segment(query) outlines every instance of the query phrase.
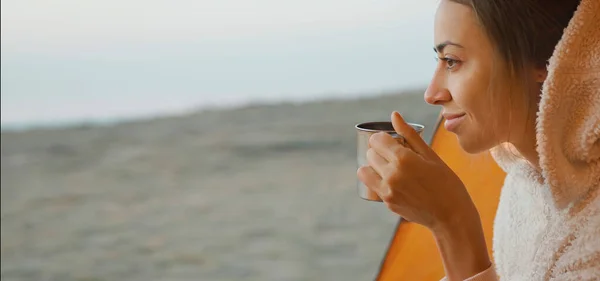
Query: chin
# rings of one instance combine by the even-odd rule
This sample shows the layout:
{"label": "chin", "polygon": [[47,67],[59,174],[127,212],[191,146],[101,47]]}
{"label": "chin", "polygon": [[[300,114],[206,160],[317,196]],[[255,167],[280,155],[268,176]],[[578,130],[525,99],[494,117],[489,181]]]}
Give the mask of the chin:
{"label": "chin", "polygon": [[475,137],[467,135],[462,135],[456,134],[459,144],[464,151],[470,154],[478,154],[486,151],[492,148],[492,146],[486,144],[488,143],[484,141]]}

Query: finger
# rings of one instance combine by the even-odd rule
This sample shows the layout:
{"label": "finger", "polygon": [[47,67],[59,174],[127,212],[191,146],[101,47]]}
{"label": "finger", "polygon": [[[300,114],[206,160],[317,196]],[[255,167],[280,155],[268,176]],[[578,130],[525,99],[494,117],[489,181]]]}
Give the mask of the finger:
{"label": "finger", "polygon": [[367,187],[373,191],[378,194],[378,195],[381,199],[382,193],[382,179],[372,167],[368,166],[363,166],[358,169],[357,174],[358,177],[360,181],[364,183]]}
{"label": "finger", "polygon": [[415,152],[423,156],[434,156],[431,154],[435,154],[429,146],[421,137],[417,132],[411,125],[407,124],[403,118],[398,112],[394,111],[391,118],[394,129],[397,133],[404,137],[408,146],[412,148]]}
{"label": "finger", "polygon": [[369,146],[373,149],[388,162],[395,162],[398,157],[402,157],[403,151],[408,149],[399,143],[397,139],[393,138],[390,134],[384,132],[380,132],[372,135],[369,140]]}
{"label": "finger", "polygon": [[367,153],[366,158],[369,165],[381,178],[385,178],[389,167],[389,163],[385,158],[380,155],[372,148],[367,151]]}

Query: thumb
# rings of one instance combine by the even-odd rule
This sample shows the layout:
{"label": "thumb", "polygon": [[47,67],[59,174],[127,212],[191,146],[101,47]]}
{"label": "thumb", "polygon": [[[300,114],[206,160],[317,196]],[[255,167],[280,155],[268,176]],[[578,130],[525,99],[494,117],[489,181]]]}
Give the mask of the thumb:
{"label": "thumb", "polygon": [[398,112],[394,111],[391,117],[393,126],[395,131],[400,135],[404,137],[410,148],[417,153],[423,156],[431,156],[431,153],[434,153],[425,141],[424,141],[419,134],[411,125],[407,124],[403,118]]}

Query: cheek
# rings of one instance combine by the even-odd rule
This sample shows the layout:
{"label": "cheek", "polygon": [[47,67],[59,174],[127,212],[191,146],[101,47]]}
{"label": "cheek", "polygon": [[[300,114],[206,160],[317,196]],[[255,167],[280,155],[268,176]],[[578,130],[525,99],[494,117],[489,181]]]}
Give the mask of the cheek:
{"label": "cheek", "polygon": [[508,140],[509,132],[511,128],[511,116],[514,117],[514,113],[510,106],[510,100],[501,89],[486,89],[477,95],[482,98],[473,98],[469,105],[470,113],[468,126],[466,126],[464,136],[461,141],[464,145],[465,150],[474,153],[478,153],[491,148],[499,144]]}
{"label": "cheek", "polygon": [[465,64],[461,71],[460,76],[457,75],[456,85],[460,94],[457,101],[464,111],[468,113],[473,122],[481,126],[496,126],[495,117],[498,110],[504,110],[504,107],[500,108],[494,97],[494,93],[497,92],[494,85],[502,85],[492,81],[492,66],[489,59],[473,59],[470,64]]}
{"label": "cheek", "polygon": [[453,99],[458,107],[469,116],[464,125],[457,134],[459,142],[462,147],[466,152],[473,153],[478,153],[490,149],[499,143],[499,133],[505,129],[499,127],[505,124],[502,119],[503,113],[506,109],[500,104],[495,101],[494,95],[494,91],[490,89],[489,76],[483,75],[471,75],[456,82]]}
{"label": "cheek", "polygon": [[491,104],[489,101],[489,96],[486,83],[482,83],[482,80],[475,77],[466,77],[468,78],[459,80],[453,92],[453,99],[458,107],[469,116],[470,119],[473,119],[479,123],[481,118],[485,116]]}

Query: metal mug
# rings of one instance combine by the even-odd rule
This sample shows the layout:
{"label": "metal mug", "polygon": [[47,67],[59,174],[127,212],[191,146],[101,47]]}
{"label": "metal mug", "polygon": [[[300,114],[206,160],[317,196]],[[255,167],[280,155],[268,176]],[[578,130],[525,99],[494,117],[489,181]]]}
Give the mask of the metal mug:
{"label": "metal mug", "polygon": [[[357,132],[357,162],[359,167],[368,165],[366,154],[369,148],[369,138],[374,134],[380,132],[386,132],[396,139],[402,145],[406,146],[405,139],[395,131],[391,122],[368,122],[355,125]],[[359,180],[357,180],[358,186],[358,192],[360,197],[365,200],[383,202],[374,191],[372,191]],[[421,137],[424,130],[424,126],[419,124],[408,123]]]}

